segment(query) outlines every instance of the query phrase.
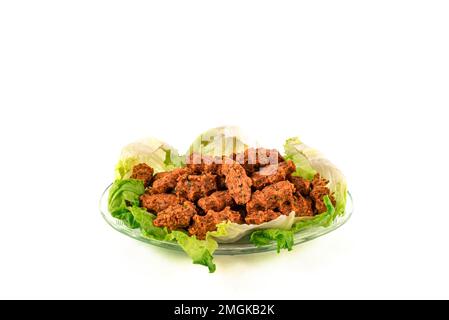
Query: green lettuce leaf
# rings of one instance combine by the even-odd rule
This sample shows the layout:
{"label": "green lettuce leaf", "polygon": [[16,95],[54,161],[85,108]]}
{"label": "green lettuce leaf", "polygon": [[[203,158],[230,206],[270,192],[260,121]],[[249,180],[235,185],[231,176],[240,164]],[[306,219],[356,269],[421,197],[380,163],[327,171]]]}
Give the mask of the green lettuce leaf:
{"label": "green lettuce leaf", "polygon": [[254,231],[250,236],[250,240],[254,245],[259,246],[268,245],[271,241],[276,241],[278,254],[281,249],[287,249],[289,252],[292,248],[294,243],[294,233],[295,233],[310,227],[328,227],[332,222],[334,217],[335,211],[331,201],[328,196],[324,196],[323,200],[327,208],[327,211],[310,219],[302,219],[295,223],[290,230],[272,229],[267,229]]}
{"label": "green lettuce leaf", "polygon": [[131,212],[130,212],[129,208],[133,206],[138,206],[140,202],[139,197],[143,194],[145,190],[144,184],[141,180],[127,179],[125,180],[116,180],[111,187],[109,194],[108,201],[108,209],[112,216],[123,221],[125,224],[127,226],[134,229],[139,227],[139,223],[135,219]]}
{"label": "green lettuce leaf", "polygon": [[233,243],[239,240],[245,236],[256,230],[265,229],[273,229],[290,230],[295,222],[299,219],[295,217],[295,212],[292,212],[288,215],[282,215],[275,219],[258,225],[252,224],[239,224],[228,221],[227,222],[223,222],[217,225],[217,231],[207,233],[209,236],[214,238],[218,243]]}
{"label": "green lettuce leaf", "polygon": [[126,226],[132,229],[136,229],[139,228],[139,223],[137,222],[128,208],[124,208],[113,212],[110,214],[115,218],[121,220]]}
{"label": "green lettuce leaf", "polygon": [[301,220],[295,223],[292,227],[291,231],[295,233],[310,227],[328,227],[333,221],[335,217],[335,209],[331,201],[327,195],[323,199],[323,200],[327,208],[326,212],[319,214],[310,219]]}
{"label": "green lettuce leaf", "polygon": [[190,236],[184,232],[178,231],[173,231],[167,235],[166,240],[171,241],[175,240],[192,260],[194,264],[198,264],[203,265],[208,267],[210,273],[215,272],[216,266],[213,262],[213,252],[217,249],[218,245],[216,241],[211,238],[207,237],[206,240],[199,240],[194,236]]}
{"label": "green lettuce leaf", "polygon": [[137,206],[132,206],[129,210],[137,223],[139,224],[143,236],[161,241],[166,239],[168,232],[166,228],[163,228],[154,226],[153,221],[156,217],[154,214],[150,213],[145,209]]}
{"label": "green lettuce leaf", "polygon": [[141,231],[143,236],[162,241],[172,241],[177,242],[180,247],[185,251],[188,256],[192,258],[193,263],[203,265],[209,268],[209,272],[214,272],[216,268],[215,264],[213,262],[213,253],[216,249],[218,245],[214,240],[208,237],[204,240],[198,240],[195,236],[191,236],[181,231],[176,231],[168,232],[167,228],[163,228],[154,226],[153,221],[156,217],[154,214],[148,212],[142,208],[134,206],[129,209],[133,216],[140,226]]}
{"label": "green lettuce leaf", "polygon": [[297,145],[302,145],[300,139],[296,137],[295,138],[291,138],[286,141],[284,145],[285,155],[285,159],[293,161],[297,168],[296,172],[292,175],[299,176],[303,178],[311,181],[317,172],[313,167],[305,155],[298,151]]}
{"label": "green lettuce leaf", "polygon": [[121,154],[119,161],[116,166],[115,171],[116,175],[116,179],[120,180],[129,178],[132,172],[134,166],[140,163],[145,163],[153,168],[155,172],[168,171],[181,166],[184,162],[184,158],[178,154],[177,150],[166,144],[154,138],[147,138],[128,145],[123,148]]}
{"label": "green lettuce leaf", "polygon": [[316,173],[320,173],[320,175],[329,181],[329,189],[335,194],[336,204],[335,216],[344,214],[346,206],[347,184],[344,176],[339,169],[338,169],[318,151],[309,147],[300,141],[299,137],[295,137],[287,140],[284,146],[286,157],[287,159],[291,159],[297,167],[296,175],[300,176],[306,179],[311,180]]}
{"label": "green lettuce leaf", "polygon": [[293,232],[289,230],[273,229],[264,229],[266,230],[261,230],[253,232],[250,238],[250,241],[257,246],[262,246],[267,245],[273,241],[276,241],[277,245],[277,252],[279,253],[281,249],[286,249],[289,251],[291,251],[294,243]]}
{"label": "green lettuce leaf", "polygon": [[126,209],[128,214],[126,218],[132,217],[136,226],[139,227],[143,236],[161,241],[175,241],[192,260],[194,264],[206,265],[211,273],[215,272],[216,266],[213,261],[213,254],[218,246],[217,242],[211,238],[206,238],[206,240],[198,240],[195,236],[191,236],[181,231],[173,231],[169,233],[167,229],[154,226],[153,221],[156,217],[154,214],[148,212],[144,209],[139,207],[134,206]]}

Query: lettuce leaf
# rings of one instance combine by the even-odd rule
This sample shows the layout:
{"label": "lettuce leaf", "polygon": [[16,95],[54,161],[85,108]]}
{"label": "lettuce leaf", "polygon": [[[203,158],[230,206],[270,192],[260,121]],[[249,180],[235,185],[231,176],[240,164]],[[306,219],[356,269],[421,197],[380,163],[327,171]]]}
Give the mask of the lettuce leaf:
{"label": "lettuce leaf", "polygon": [[220,157],[224,155],[228,156],[234,153],[239,153],[244,151],[248,146],[244,142],[239,129],[236,127],[218,127],[207,131],[198,136],[191,145],[187,153],[188,154],[196,153],[204,155]]}
{"label": "lettuce leaf", "polygon": [[171,241],[175,240],[192,260],[194,264],[198,264],[203,265],[208,267],[210,273],[215,272],[216,266],[213,262],[213,252],[217,249],[218,245],[216,241],[206,236],[206,240],[198,240],[195,236],[191,236],[181,231],[173,231],[167,235],[166,240]]}
{"label": "lettuce leaf", "polygon": [[151,213],[149,213],[146,209],[136,206],[132,206],[129,210],[136,221],[139,225],[143,236],[161,241],[166,239],[168,232],[166,228],[163,228],[154,226],[153,221],[157,216]]}
{"label": "lettuce leaf", "polygon": [[126,226],[132,229],[136,229],[139,228],[139,224],[135,219],[128,208],[124,208],[113,212],[110,214],[115,218],[121,220]]}
{"label": "lettuce leaf", "polygon": [[323,213],[317,215],[310,219],[301,220],[295,223],[292,228],[291,231],[295,233],[310,227],[328,227],[333,221],[335,217],[335,212],[336,210],[333,205],[328,195],[326,195],[323,199],[327,209],[327,211]]}
{"label": "lettuce leaf", "polygon": [[154,226],[153,221],[156,217],[154,214],[148,212],[142,208],[134,206],[129,209],[135,219],[139,224],[143,236],[162,241],[172,241],[177,242],[187,255],[192,258],[193,263],[203,265],[209,268],[209,272],[214,272],[216,268],[215,264],[213,262],[213,254],[218,246],[217,242],[208,236],[205,240],[199,240],[194,236],[190,236],[184,232],[180,231],[174,231],[170,232],[165,228],[158,227]]}
{"label": "lettuce leaf", "polygon": [[250,241],[257,246],[261,246],[268,245],[271,241],[276,241],[278,254],[282,248],[291,251],[294,243],[294,233],[295,233],[310,227],[327,227],[332,223],[334,216],[335,210],[328,196],[324,196],[323,200],[327,208],[327,211],[310,219],[302,219],[295,223],[290,230],[272,229],[258,230],[253,232],[250,237]]}
{"label": "lettuce leaf", "polygon": [[293,232],[289,230],[273,229],[267,229],[265,230],[261,230],[253,232],[250,238],[250,241],[257,246],[262,246],[267,245],[273,241],[276,241],[277,245],[277,252],[279,253],[281,249],[286,249],[291,252],[294,242]]}
{"label": "lettuce leaf", "polygon": [[307,158],[303,153],[299,152],[297,146],[303,144],[296,136],[295,138],[291,138],[286,141],[284,145],[285,157],[286,160],[291,160],[296,165],[297,169],[293,176],[299,176],[303,178],[311,181],[317,172],[312,166],[310,162]]}
{"label": "lettuce leaf", "polygon": [[225,227],[218,225],[217,230],[212,232],[208,232],[205,240],[200,240],[195,237],[197,236],[189,236],[186,232],[178,231],[173,231],[167,235],[165,240],[170,241],[176,241],[186,253],[190,257],[192,258],[194,264],[199,264],[208,267],[210,274],[216,271],[216,267],[213,261],[213,254],[218,247],[218,243],[211,235],[220,236],[226,233]]}
{"label": "lettuce leaf", "polygon": [[282,215],[275,219],[274,220],[257,225],[253,224],[250,225],[246,224],[239,224],[228,221],[227,222],[223,222],[217,225],[217,231],[207,233],[209,236],[214,238],[218,243],[231,243],[235,242],[239,240],[245,236],[256,230],[265,229],[273,229],[290,230],[295,222],[299,219],[295,217],[295,212],[291,212],[288,216],[286,215]]}
{"label": "lettuce leaf", "polygon": [[127,179],[125,180],[116,180],[111,187],[109,194],[108,201],[108,209],[112,216],[123,221],[125,224],[127,226],[134,229],[139,227],[139,223],[135,219],[131,212],[130,212],[129,208],[133,206],[138,206],[140,202],[139,197],[143,194],[145,190],[144,184],[141,180]]}
{"label": "lettuce leaf", "polygon": [[316,173],[318,173],[323,177],[329,181],[329,188],[334,193],[336,201],[336,206],[335,215],[341,215],[345,213],[347,189],[346,179],[339,169],[338,169],[318,151],[309,147],[300,141],[299,137],[295,137],[287,140],[284,146],[286,158],[292,160],[297,167],[296,175],[311,180]]}
{"label": "lettuce leaf", "polygon": [[177,150],[170,146],[154,138],[148,138],[129,144],[122,149],[121,155],[115,169],[116,179],[120,180],[129,178],[132,172],[132,168],[139,163],[145,163],[153,168],[155,172],[168,171],[181,166],[184,162],[184,158],[178,154]]}

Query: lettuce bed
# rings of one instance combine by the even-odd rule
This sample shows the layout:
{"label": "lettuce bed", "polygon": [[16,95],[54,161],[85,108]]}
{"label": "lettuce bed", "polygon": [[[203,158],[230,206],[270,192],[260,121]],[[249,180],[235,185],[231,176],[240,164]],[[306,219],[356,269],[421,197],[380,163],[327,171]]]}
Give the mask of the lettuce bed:
{"label": "lettuce bed", "polygon": [[[294,242],[294,234],[308,228],[329,227],[338,215],[343,215],[346,205],[346,196],[347,192],[345,179],[341,172],[318,152],[308,147],[297,138],[289,138],[284,145],[284,157],[294,162],[297,168],[295,175],[311,180],[316,173],[329,180],[329,188],[335,195],[336,203],[335,208],[327,196],[323,199],[328,211],[310,218],[297,218],[293,212],[288,216],[283,215],[272,221],[258,225],[236,224],[228,221],[219,224],[216,231],[209,232],[205,240],[199,240],[194,236],[190,236],[184,231],[170,231],[165,228],[156,227],[152,224],[155,216],[139,206],[139,197],[144,193],[145,189],[143,182],[139,180],[129,179],[133,166],[139,163],[145,163],[154,168],[156,172],[167,171],[184,165],[182,156],[172,147],[155,139],[145,139],[129,145],[124,148],[116,168],[116,179],[110,190],[108,200],[108,208],[111,215],[115,218],[122,220],[127,227],[134,229],[140,228],[142,236],[156,240],[176,242],[196,264],[207,266],[210,272],[214,272],[216,267],[213,261],[213,254],[220,243],[232,243],[248,235],[250,240],[255,246],[263,246],[275,241],[277,245],[278,252],[282,249],[292,250]],[[208,131],[198,137],[190,147],[188,153],[197,152],[207,155],[226,155],[244,150],[247,146],[233,128],[216,128]]]}

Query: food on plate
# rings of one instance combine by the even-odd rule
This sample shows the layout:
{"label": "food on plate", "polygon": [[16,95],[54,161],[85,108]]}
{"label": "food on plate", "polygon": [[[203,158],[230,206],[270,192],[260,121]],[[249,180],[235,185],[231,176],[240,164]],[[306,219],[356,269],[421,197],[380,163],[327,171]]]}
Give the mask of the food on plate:
{"label": "food on plate", "polygon": [[177,196],[182,197],[194,202],[201,198],[209,195],[213,192],[217,190],[216,176],[208,173],[196,175],[186,174],[179,177],[174,191]]}
{"label": "food on plate", "polygon": [[251,178],[252,180],[252,184],[255,188],[260,190],[266,186],[270,185],[277,182],[283,181],[292,176],[290,175],[296,171],[296,167],[291,160],[287,160],[282,162],[278,164],[273,164],[263,167],[258,171],[252,174]]}
{"label": "food on plate", "polygon": [[243,223],[242,216],[238,211],[233,211],[229,206],[224,209],[220,211],[209,210],[205,215],[194,215],[192,218],[192,223],[188,230],[190,235],[195,235],[199,239],[205,239],[208,232],[216,230],[218,224],[225,221],[229,221],[240,224]]}
{"label": "food on plate", "polygon": [[206,265],[212,273],[216,269],[211,256],[219,244],[240,241],[248,241],[257,246],[265,245],[273,241],[277,242],[278,249],[285,248],[291,251],[294,233],[313,227],[327,227],[340,215],[344,214],[346,199],[346,185],[343,175],[329,162],[314,150],[306,146],[297,138],[287,139],[283,154],[276,149],[250,147],[241,141],[240,137],[226,134],[224,127],[208,131],[208,139],[196,139],[185,155],[179,155],[175,149],[154,139],[138,142],[126,147],[116,169],[116,179],[109,192],[109,210],[114,217],[121,220],[130,228],[140,228],[142,235],[156,240],[177,242],[196,263]]}
{"label": "food on plate", "polygon": [[218,191],[214,192],[210,195],[199,199],[197,204],[204,212],[208,212],[209,210],[220,211],[227,207],[233,206],[235,203],[228,190]]}
{"label": "food on plate", "polygon": [[236,203],[236,204],[243,205],[249,201],[251,197],[251,187],[252,183],[245,170],[242,165],[235,161],[234,160],[224,159],[223,163],[221,166],[220,171],[225,178],[225,184],[228,189],[229,193]]}
{"label": "food on plate", "polygon": [[179,178],[184,176],[189,173],[189,168],[178,168],[168,172],[164,172],[160,175],[158,179],[156,179],[151,187],[151,193],[155,193],[154,194],[170,192],[177,186],[178,180]]}
{"label": "food on plate", "polygon": [[160,227],[166,227],[170,230],[175,230],[185,228],[189,226],[193,217],[197,213],[195,205],[191,202],[185,201],[181,204],[176,204],[165,209],[159,212],[153,222],[155,226]]}
{"label": "food on plate", "polygon": [[133,168],[132,173],[130,178],[139,180],[143,181],[145,186],[149,185],[153,178],[153,174],[154,170],[151,167],[144,163],[136,164]]}
{"label": "food on plate", "polygon": [[154,212],[157,213],[166,209],[171,206],[183,203],[185,199],[182,198],[174,194],[163,193],[161,194],[156,194],[144,193],[140,198],[141,202],[141,206],[146,209],[150,212]]}

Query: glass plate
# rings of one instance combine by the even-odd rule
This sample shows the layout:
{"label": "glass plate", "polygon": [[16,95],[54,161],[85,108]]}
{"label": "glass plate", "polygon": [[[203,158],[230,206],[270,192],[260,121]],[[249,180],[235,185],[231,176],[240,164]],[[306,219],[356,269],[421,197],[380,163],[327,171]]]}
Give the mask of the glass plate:
{"label": "glass plate", "polygon": [[[111,216],[108,210],[108,196],[111,185],[109,185],[103,193],[100,202],[100,210],[103,217],[109,225],[118,231],[130,237],[149,244],[177,251],[182,251],[182,248],[175,243],[172,242],[162,241],[146,238],[142,236],[139,229],[132,229],[126,226],[122,221]],[[337,217],[330,227],[323,228],[325,227],[308,228],[295,234],[294,239],[294,245],[296,245],[309,241],[326,234],[338,228],[348,221],[353,211],[352,195],[348,191],[347,198],[347,203],[344,215]],[[249,242],[249,237],[245,237],[237,242],[229,244],[219,244],[219,246],[213,255],[234,255],[256,253],[277,250],[277,244],[274,242],[268,245],[257,247]]]}

